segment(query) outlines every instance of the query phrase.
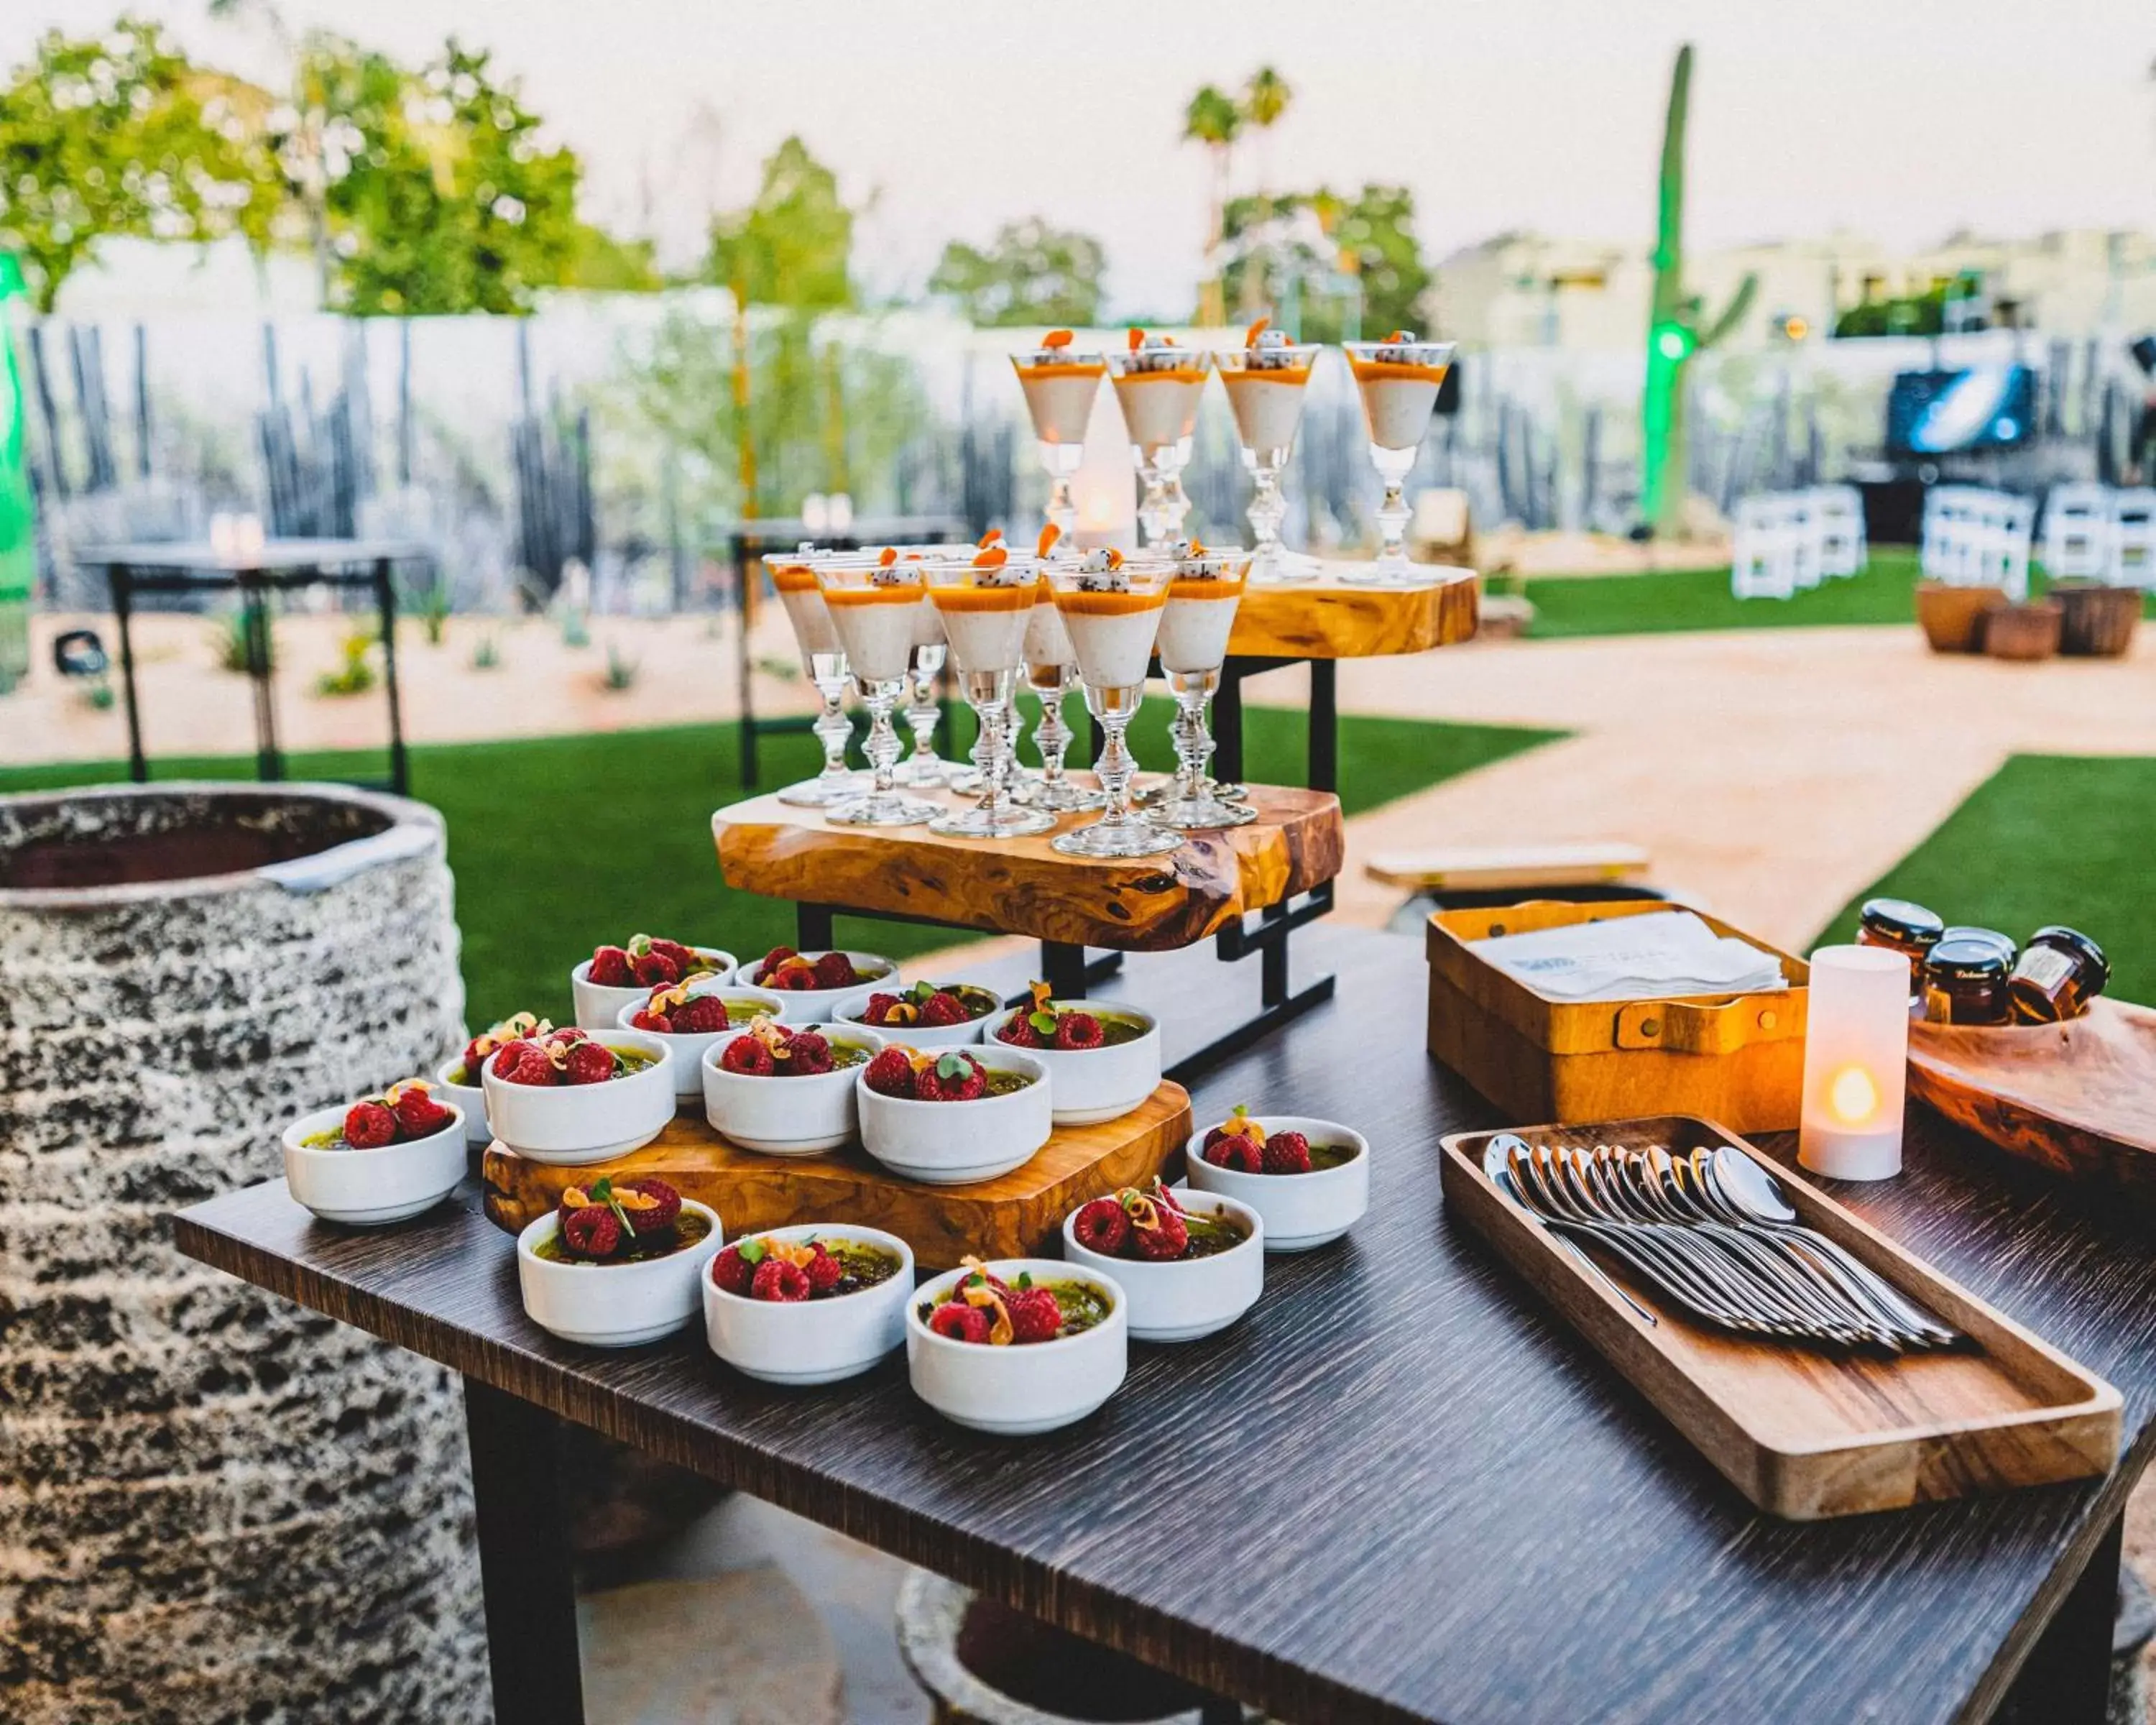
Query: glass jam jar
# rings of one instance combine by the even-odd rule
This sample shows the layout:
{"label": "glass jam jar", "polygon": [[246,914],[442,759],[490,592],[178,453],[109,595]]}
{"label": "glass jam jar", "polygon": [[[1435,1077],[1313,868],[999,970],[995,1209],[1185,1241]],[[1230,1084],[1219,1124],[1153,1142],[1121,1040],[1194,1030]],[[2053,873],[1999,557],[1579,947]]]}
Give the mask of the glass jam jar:
{"label": "glass jam jar", "polygon": [[1922,960],[1944,932],[1943,920],[1929,910],[1912,901],[1877,896],[1863,903],[1856,943],[1899,952],[1911,961],[1911,993],[1919,992]]}
{"label": "glass jam jar", "polygon": [[1942,942],[1951,940],[1970,940],[1980,942],[1999,953],[2010,971],[2018,952],[2016,944],[2010,937],[1997,930],[1971,925],[1949,925],[1943,930],[1939,938]]}
{"label": "glass jam jar", "polygon": [[2009,978],[2010,998],[2016,1017],[2029,1023],[2050,1023],[2076,1017],[2087,1011],[2090,1002],[2103,991],[2110,975],[2107,959],[2095,942],[2068,927],[2047,925],[2032,935],[2015,963]]}
{"label": "glass jam jar", "polygon": [[1922,973],[1922,1015],[1927,1022],[1958,1025],[2002,1025],[2010,1023],[2013,1016],[2008,984],[2010,959],[1993,943],[1979,939],[1956,938],[1950,933],[1933,947],[1924,963]]}

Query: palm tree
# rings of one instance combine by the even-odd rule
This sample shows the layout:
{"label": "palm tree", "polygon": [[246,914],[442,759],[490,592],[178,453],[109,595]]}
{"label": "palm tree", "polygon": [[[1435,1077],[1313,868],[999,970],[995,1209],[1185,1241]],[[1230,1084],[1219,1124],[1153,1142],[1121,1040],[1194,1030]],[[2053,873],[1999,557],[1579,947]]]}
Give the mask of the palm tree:
{"label": "palm tree", "polygon": [[[1265,146],[1271,129],[1285,114],[1293,98],[1292,89],[1272,66],[1265,64],[1250,75],[1245,89],[1241,107],[1242,119],[1259,133],[1260,140],[1260,186],[1262,228],[1269,231],[1273,214],[1270,151]],[[1242,275],[1242,312],[1254,314],[1269,298],[1264,268],[1251,268],[1247,262]]]}
{"label": "palm tree", "polygon": [[1224,296],[1220,269],[1222,232],[1230,155],[1245,117],[1236,101],[1210,83],[1194,93],[1185,110],[1183,141],[1200,143],[1212,155],[1214,182],[1206,248],[1208,278],[1202,292],[1199,321],[1215,325],[1224,321]]}

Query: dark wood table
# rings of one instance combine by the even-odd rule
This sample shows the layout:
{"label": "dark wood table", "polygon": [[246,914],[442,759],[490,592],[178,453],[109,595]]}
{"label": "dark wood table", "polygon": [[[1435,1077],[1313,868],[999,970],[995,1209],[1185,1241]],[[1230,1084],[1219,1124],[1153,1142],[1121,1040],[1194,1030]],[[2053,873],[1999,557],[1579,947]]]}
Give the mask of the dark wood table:
{"label": "dark wood table", "polygon": [[[1817,1524],[1761,1517],[1440,1203],[1440,1134],[1496,1121],[1463,1083],[1424,1053],[1424,967],[1419,940],[1318,927],[1306,955],[1338,974],[1338,998],[1218,1070],[1198,1091],[1201,1119],[1241,1101],[1352,1122],[1373,1142],[1373,1211],[1346,1242],[1269,1264],[1265,1296],[1250,1316],[1215,1339],[1175,1348],[1135,1346],[1125,1389],[1088,1423],[1037,1440],[999,1442],[949,1427],[910,1397],[900,1358],[849,1385],[793,1393],[746,1381],[711,1358],[700,1334],[619,1356],[556,1343],[521,1316],[511,1240],[479,1216],[475,1192],[391,1232],[358,1235],[314,1223],[275,1182],[199,1204],[177,1219],[187,1252],[464,1373],[499,1716],[522,1725],[578,1719],[570,1567],[547,1440],[555,1419],[581,1422],[1286,1719],[1419,1719],[1461,1725],[1796,1722],[2094,1721],[2102,1717],[2123,1504],[2156,1440],[2156,1264],[2147,1217],[2054,1181],[1920,1112],[1912,1118],[1905,1175],[1882,1186],[1835,1188],[1861,1214],[2119,1386],[2128,1447],[2107,1479]],[[1247,1007],[1252,980],[1194,952],[1133,959],[1115,990],[1166,1009],[1170,1060]]]}

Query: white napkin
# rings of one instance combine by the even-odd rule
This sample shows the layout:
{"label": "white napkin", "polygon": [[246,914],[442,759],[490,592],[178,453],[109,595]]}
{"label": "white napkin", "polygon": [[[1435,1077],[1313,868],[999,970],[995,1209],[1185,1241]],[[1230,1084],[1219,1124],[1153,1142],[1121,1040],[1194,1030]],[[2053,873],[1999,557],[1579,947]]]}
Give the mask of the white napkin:
{"label": "white napkin", "polygon": [[1769,992],[1787,987],[1776,956],[1739,938],[1720,937],[1701,918],[1690,911],[1671,911],[1585,922],[1467,942],[1468,949],[1543,996],[1578,1002]]}

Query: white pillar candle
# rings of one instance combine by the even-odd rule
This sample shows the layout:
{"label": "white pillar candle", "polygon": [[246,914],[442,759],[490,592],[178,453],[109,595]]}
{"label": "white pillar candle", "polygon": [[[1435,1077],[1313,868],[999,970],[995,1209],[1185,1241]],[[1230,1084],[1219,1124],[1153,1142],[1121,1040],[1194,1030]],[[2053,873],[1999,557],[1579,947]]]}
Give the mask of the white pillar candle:
{"label": "white pillar candle", "polygon": [[1907,956],[1885,948],[1851,945],[1825,947],[1811,954],[1800,1122],[1799,1162],[1809,1170],[1832,1178],[1868,1180],[1891,1178],[1901,1170],[1909,1012],[1910,968]]}

